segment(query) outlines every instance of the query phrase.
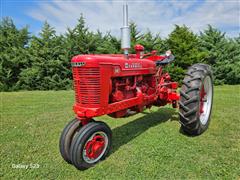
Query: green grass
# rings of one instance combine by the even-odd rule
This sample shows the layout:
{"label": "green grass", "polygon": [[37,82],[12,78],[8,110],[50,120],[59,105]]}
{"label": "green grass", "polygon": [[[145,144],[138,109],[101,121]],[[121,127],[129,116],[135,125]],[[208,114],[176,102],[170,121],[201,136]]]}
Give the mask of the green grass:
{"label": "green grass", "polygon": [[[212,115],[212,120],[209,128],[203,135],[196,137],[188,137],[179,132],[178,116],[177,111],[168,106],[160,108],[153,107],[151,113],[147,110],[141,113],[128,118],[114,119],[106,116],[97,118],[108,123],[113,131],[113,147],[110,155],[106,160],[101,162],[94,167],[84,171],[79,171],[72,166],[64,162],[59,153],[58,145],[60,134],[66,123],[74,117],[72,110],[72,106],[74,99],[73,91],[47,91],[21,92],[1,93],[1,152],[1,170],[0,179],[11,179],[15,178],[28,179],[56,178],[63,179],[157,179],[161,178],[194,179],[240,179],[240,86],[219,86],[215,88],[214,103]],[[29,165],[32,164],[39,164],[39,168],[18,169],[12,168],[12,164],[22,164]]]}

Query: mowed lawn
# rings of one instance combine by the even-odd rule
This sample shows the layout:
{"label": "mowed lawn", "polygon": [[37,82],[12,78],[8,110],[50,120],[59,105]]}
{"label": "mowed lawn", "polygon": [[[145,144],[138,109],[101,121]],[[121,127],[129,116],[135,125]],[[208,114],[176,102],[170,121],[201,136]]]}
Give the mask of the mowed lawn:
{"label": "mowed lawn", "polygon": [[[178,114],[177,110],[173,109],[169,106],[158,108],[155,107],[150,110],[146,110],[142,113],[126,118],[114,119],[107,116],[96,118],[109,124],[113,132],[113,146],[110,156],[105,160],[101,162],[94,167],[84,171],[79,171],[75,167],[68,164],[62,159],[59,153],[59,140],[60,134],[66,123],[74,117],[72,106],[74,102],[74,95],[73,91],[39,91],[19,92],[1,93],[1,153],[1,170],[0,179],[11,179],[15,178],[24,179],[40,179],[44,178],[59,179],[157,179],[162,178],[175,179],[213,179],[217,178],[232,179],[240,179],[240,86],[215,86],[214,103],[211,122],[208,130],[200,136],[196,137],[189,137],[179,132]],[[30,166],[26,169],[20,168],[13,168],[20,164]]]}

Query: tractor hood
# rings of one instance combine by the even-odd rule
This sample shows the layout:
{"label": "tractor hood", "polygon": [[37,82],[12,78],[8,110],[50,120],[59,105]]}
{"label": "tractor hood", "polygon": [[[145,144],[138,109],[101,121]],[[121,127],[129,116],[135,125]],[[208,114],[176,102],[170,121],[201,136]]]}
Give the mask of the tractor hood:
{"label": "tractor hood", "polygon": [[123,71],[125,70],[130,71],[143,70],[147,70],[147,73],[154,74],[156,70],[156,67],[155,62],[151,61],[153,60],[143,59],[139,59],[135,58],[135,55],[129,55],[129,59],[125,59],[124,55],[118,54],[115,54],[111,55],[78,55],[73,57],[71,61],[72,68],[73,67],[99,67],[108,65],[109,66],[118,67]]}

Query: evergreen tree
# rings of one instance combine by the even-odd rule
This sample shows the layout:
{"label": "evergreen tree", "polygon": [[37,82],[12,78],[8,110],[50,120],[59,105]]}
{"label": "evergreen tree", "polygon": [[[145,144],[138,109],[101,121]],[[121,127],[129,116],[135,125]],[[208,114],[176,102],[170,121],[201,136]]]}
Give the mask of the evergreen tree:
{"label": "evergreen tree", "polygon": [[34,36],[32,40],[29,48],[29,52],[31,60],[31,66],[21,72],[20,77],[20,83],[23,88],[28,89],[37,89],[41,90],[58,89],[66,89],[70,87],[71,83],[70,79],[66,76],[68,71],[66,67],[65,57],[64,42],[62,36],[56,36],[55,31],[47,22],[45,22],[41,32],[39,33],[39,37]]}
{"label": "evergreen tree", "polygon": [[200,44],[198,37],[191,31],[190,31],[188,27],[175,25],[175,29],[171,32],[169,36],[166,40],[167,47],[171,50],[175,57],[174,66],[173,64],[168,67],[167,68],[174,80],[177,81],[181,82],[182,81],[184,77],[184,73],[186,69],[195,63],[198,63],[202,61],[202,60],[206,55],[206,53],[200,50],[199,46]]}
{"label": "evergreen tree", "polygon": [[152,50],[156,50],[161,53],[164,49],[164,45],[162,39],[161,39],[159,34],[157,34],[154,36],[152,32],[149,30],[145,33],[144,33],[140,41],[139,40],[140,44],[141,44],[145,47],[145,51],[147,52],[151,52]]}
{"label": "evergreen tree", "polygon": [[22,69],[26,68],[29,64],[28,57],[26,50],[28,48],[29,34],[27,26],[23,28],[18,30],[11,19],[7,17],[2,19],[0,23],[0,45],[1,49],[0,56],[0,90],[3,91],[8,91],[15,90],[19,88],[17,83],[19,79],[18,78],[20,73]]}
{"label": "evergreen tree", "polygon": [[101,41],[101,34],[97,33],[98,34],[94,34],[94,33],[89,31],[88,27],[86,27],[84,17],[83,18],[82,14],[78,20],[78,24],[72,29],[68,28],[66,35],[66,39],[67,47],[70,53],[69,56],[69,58],[71,58],[75,55],[80,54],[88,54],[93,53],[97,50],[96,49]]}
{"label": "evergreen tree", "polygon": [[223,33],[217,29],[212,27],[210,24],[207,29],[200,33],[201,47],[202,49],[208,53],[207,58],[206,56],[205,62],[211,64],[213,68],[214,72],[215,82],[217,84],[235,84],[240,83],[240,47],[239,38],[232,39],[228,39],[225,37],[225,33]]}
{"label": "evergreen tree", "polygon": [[159,34],[157,34],[154,36],[152,32],[149,30],[145,33],[141,33],[138,29],[136,24],[134,22],[130,22],[130,32],[131,46],[130,53],[135,53],[134,47],[136,44],[140,44],[144,46],[145,50],[145,52],[150,52],[153,50],[157,50],[158,52],[162,52],[164,48],[163,49],[164,43],[163,45],[163,40],[161,39]]}
{"label": "evergreen tree", "polygon": [[[94,53],[99,54],[117,54],[122,52],[120,52],[121,50],[121,44],[120,40],[114,37],[109,33],[108,33],[104,36],[100,36],[99,39],[100,42],[98,47],[96,47],[96,52]],[[101,33],[99,32],[98,32],[99,34]]]}
{"label": "evergreen tree", "polygon": [[225,43],[226,43],[225,34],[210,25],[208,25],[208,27],[204,32],[200,32],[200,37],[201,49],[207,52],[208,53],[205,59],[205,62],[212,65],[215,64],[219,54],[222,54],[222,48]]}
{"label": "evergreen tree", "polygon": [[184,69],[186,69],[190,66],[195,63],[201,62],[202,60],[206,55],[206,53],[202,52],[199,47],[200,43],[198,37],[191,31],[190,31],[188,27],[175,25],[175,29],[171,32],[166,42],[168,47],[172,52],[174,55],[176,59],[175,64]]}
{"label": "evergreen tree", "polygon": [[141,32],[137,29],[137,25],[133,22],[130,22],[130,26],[129,24],[130,30],[130,35],[131,47],[129,51],[129,53],[133,54],[134,53],[135,53],[134,47],[135,45],[140,43],[141,39],[143,38],[143,34],[141,34]]}

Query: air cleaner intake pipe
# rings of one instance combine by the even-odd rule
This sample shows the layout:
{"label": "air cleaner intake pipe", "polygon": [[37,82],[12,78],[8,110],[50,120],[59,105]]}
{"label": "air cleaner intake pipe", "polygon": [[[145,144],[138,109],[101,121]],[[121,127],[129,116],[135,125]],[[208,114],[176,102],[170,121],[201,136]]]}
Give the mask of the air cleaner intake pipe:
{"label": "air cleaner intake pipe", "polygon": [[128,51],[130,48],[130,29],[128,25],[128,6],[129,5],[125,4],[123,6],[123,27],[121,29],[121,47],[124,51],[124,54],[127,59],[128,57]]}

